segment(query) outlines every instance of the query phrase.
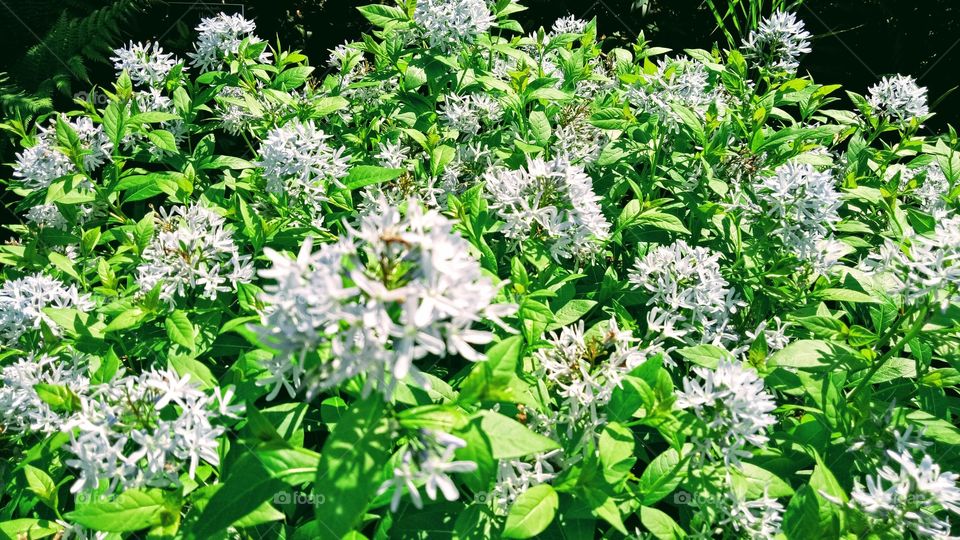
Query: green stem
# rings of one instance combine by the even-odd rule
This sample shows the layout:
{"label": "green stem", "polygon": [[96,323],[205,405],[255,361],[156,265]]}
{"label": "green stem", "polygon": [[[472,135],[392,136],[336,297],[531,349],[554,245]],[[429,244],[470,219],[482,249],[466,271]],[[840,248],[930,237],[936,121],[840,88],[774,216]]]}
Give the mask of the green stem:
{"label": "green stem", "polygon": [[926,321],[929,310],[929,306],[925,304],[920,308],[913,308],[901,318],[901,321],[887,333],[882,342],[886,342],[909,316],[913,312],[920,311],[920,314],[906,335],[893,347],[876,360],[866,375],[848,396],[848,401],[853,399],[857,394],[865,388],[873,377],[885,364],[888,360],[901,351],[906,344],[920,333]]}

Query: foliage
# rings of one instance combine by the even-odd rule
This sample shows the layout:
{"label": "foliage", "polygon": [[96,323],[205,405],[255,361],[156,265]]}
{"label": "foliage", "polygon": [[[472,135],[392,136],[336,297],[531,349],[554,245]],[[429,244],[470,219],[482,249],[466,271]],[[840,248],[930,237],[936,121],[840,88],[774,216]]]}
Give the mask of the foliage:
{"label": "foliage", "polygon": [[885,79],[862,94],[847,92],[856,110],[838,108],[839,87],[795,76],[796,56],[806,48],[803,25],[789,19],[774,34],[792,46],[691,49],[673,58],[643,41],[604,52],[595,22],[568,18],[529,34],[512,18],[524,8],[510,0],[410,0],[359,8],[375,30],[332,51],[322,78],[304,55],[260,40],[251,21],[227,14],[202,20],[194,49],[183,60],[152,45],[133,45],[113,53],[120,71],[104,103],[80,102],[77,110],[11,126],[24,143],[7,184],[20,198],[16,241],[0,247],[0,453],[0,530],[4,536],[333,538],[352,537],[602,537],[899,538],[956,535],[948,519],[960,510],[956,420],[960,335],[960,144],[954,131],[933,137],[918,134],[929,115],[925,90],[908,77]]}

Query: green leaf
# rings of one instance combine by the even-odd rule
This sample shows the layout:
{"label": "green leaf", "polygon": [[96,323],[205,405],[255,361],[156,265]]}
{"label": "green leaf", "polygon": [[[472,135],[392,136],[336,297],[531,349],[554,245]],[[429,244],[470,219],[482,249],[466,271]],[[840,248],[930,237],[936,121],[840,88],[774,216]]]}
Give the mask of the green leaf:
{"label": "green leaf", "polygon": [[667,514],[659,510],[646,506],[642,506],[639,513],[641,522],[645,528],[649,531],[659,540],[668,540],[681,539],[686,537],[685,533],[675,521]]}
{"label": "green leaf", "polygon": [[55,511],[57,510],[58,491],[56,485],[47,473],[39,469],[28,464],[25,464],[23,469],[29,490],[35,494],[42,502]]}
{"label": "green leaf", "polygon": [[551,125],[546,115],[542,111],[536,110],[531,112],[529,118],[531,131],[537,143],[541,145],[546,145],[550,140],[552,133]]}
{"label": "green leaf", "polygon": [[191,538],[211,538],[236,522],[260,510],[263,504],[272,500],[277,493],[288,488],[284,482],[273,477],[260,461],[248,451],[234,463],[220,489],[209,499],[195,525],[188,531]]}
{"label": "green leaf", "polygon": [[682,482],[686,475],[687,459],[681,460],[680,454],[676,449],[670,448],[652,460],[644,470],[639,480],[638,487],[642,497],[642,504],[651,505],[661,500],[672,492]]}
{"label": "green leaf", "polygon": [[380,183],[394,179],[402,175],[404,171],[403,169],[394,169],[368,165],[360,165],[352,167],[344,180],[344,184],[350,189],[355,189],[369,185]]}
{"label": "green leaf", "polygon": [[203,389],[214,389],[217,385],[217,380],[208,367],[203,363],[195,359],[191,356],[182,354],[170,354],[167,359],[170,366],[182,377],[189,374],[192,381],[197,381]]}
{"label": "green leaf", "polygon": [[828,288],[818,292],[824,300],[841,301],[855,303],[880,303],[878,300],[867,294],[849,289]]}
{"label": "green leaf", "polygon": [[278,75],[274,80],[274,86],[282,90],[291,90],[302,86],[308,79],[314,68],[310,66],[297,66],[285,70]]}
{"label": "green leaf", "polygon": [[129,120],[129,122],[134,124],[155,123],[160,123],[180,119],[180,115],[165,112],[153,111],[133,115]]}
{"label": "green leaf", "polygon": [[677,352],[686,359],[698,365],[712,369],[716,368],[720,360],[732,360],[733,356],[729,352],[722,348],[712,345],[704,344],[679,349]]}
{"label": "green leaf", "polygon": [[547,330],[554,330],[573,323],[579,320],[591,310],[597,303],[596,301],[584,299],[572,299],[557,310],[554,315],[554,322],[547,327]]}
{"label": "green leaf", "polygon": [[603,475],[606,481],[611,484],[616,484],[628,476],[636,460],[634,449],[635,442],[633,434],[630,429],[619,423],[614,422],[608,424],[600,435],[598,443],[599,458]]}
{"label": "green leaf", "polygon": [[480,425],[481,429],[487,436],[490,442],[494,459],[511,459],[548,451],[559,448],[558,443],[551,439],[535,433],[519,422],[496,412],[488,410],[483,410],[478,413],[481,420]]}
{"label": "green leaf", "polygon": [[783,367],[799,369],[812,369],[828,367],[832,364],[849,358],[849,352],[838,344],[820,340],[799,340],[791,343],[784,348],[768,357],[768,365],[772,367]]}
{"label": "green leaf", "polygon": [[80,410],[81,404],[79,397],[71,390],[67,386],[62,385],[43,383],[37,383],[32,386],[36,392],[39,399],[50,406],[55,411],[71,412]]}
{"label": "green leaf", "polygon": [[153,130],[146,133],[148,138],[156,147],[175,154],[178,153],[178,149],[176,145],[176,141],[174,135],[168,131],[164,130]]}
{"label": "green leaf", "polygon": [[0,522],[0,540],[31,540],[40,539],[63,532],[63,527],[57,523],[41,519],[23,518]]}
{"label": "green leaf", "polygon": [[196,332],[186,313],[180,310],[175,310],[165,319],[164,323],[168,337],[174,342],[191,350],[195,350],[196,346]]}
{"label": "green leaf", "polygon": [[129,329],[138,325],[145,315],[144,311],[140,308],[134,307],[123,312],[116,317],[108,324],[104,330],[104,332],[110,332]]}
{"label": "green leaf", "polygon": [[689,235],[690,231],[685,227],[678,217],[656,210],[648,210],[638,215],[635,220],[635,225],[644,225],[672,232]]}
{"label": "green leaf", "polygon": [[502,535],[505,538],[522,539],[531,538],[543,532],[554,519],[559,503],[558,495],[549,484],[539,484],[524,491],[513,503],[510,508]]}
{"label": "green leaf", "polygon": [[49,261],[55,266],[70,276],[79,281],[83,281],[75,269],[71,260],[65,256],[59,253],[51,252],[48,256]]}
{"label": "green leaf", "polygon": [[166,517],[172,520],[172,515],[179,514],[179,508],[172,505],[170,501],[165,499],[164,492],[159,489],[133,489],[125,491],[112,500],[83,505],[64,516],[69,520],[92,530],[108,532],[133,532],[161,524]]}
{"label": "green leaf", "polygon": [[379,27],[383,27],[400,22],[406,19],[404,12],[396,7],[377,4],[362,6],[357,8],[363,15],[368,20],[374,25]]}
{"label": "green leaf", "polygon": [[322,538],[339,539],[346,533],[354,529],[364,516],[367,507],[374,498],[383,478],[383,469],[389,458],[393,439],[389,422],[384,417],[385,407],[382,396],[372,392],[367,398],[354,404],[339,420],[333,432],[324,444],[316,477],[316,486],[321,486],[327,503],[317,507],[316,515]]}

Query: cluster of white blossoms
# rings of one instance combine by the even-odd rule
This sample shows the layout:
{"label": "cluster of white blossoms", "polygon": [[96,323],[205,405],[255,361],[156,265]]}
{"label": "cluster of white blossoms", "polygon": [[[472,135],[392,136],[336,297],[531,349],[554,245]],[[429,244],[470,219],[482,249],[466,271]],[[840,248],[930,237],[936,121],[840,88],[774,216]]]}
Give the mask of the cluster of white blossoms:
{"label": "cluster of white blossoms", "polygon": [[738,464],[741,458],[749,457],[751,453],[745,449],[747,445],[762,447],[768,440],[765,434],[766,429],[777,422],[771,412],[777,407],[773,397],[765,391],[763,382],[754,371],[735,361],[721,358],[716,368],[712,370],[699,366],[691,368],[701,381],[688,376],[683,379],[683,391],[677,392],[677,408],[691,411],[700,422],[699,430],[690,440],[697,446],[699,458],[720,458],[728,465]]}
{"label": "cluster of white blossoms", "polygon": [[886,463],[872,476],[866,476],[866,487],[857,480],[851,493],[850,506],[859,510],[866,515],[873,530],[882,531],[904,537],[910,533],[922,538],[945,539],[956,538],[950,534],[952,529],[950,520],[936,516],[938,512],[948,512],[960,515],[960,489],[957,485],[958,475],[951,472],[943,472],[929,455],[924,454],[919,463],[909,450],[903,449],[896,451],[888,450]]}
{"label": "cluster of white blossoms", "polygon": [[552,482],[561,471],[560,467],[553,462],[562,455],[562,449],[556,449],[548,452],[535,454],[530,460],[514,459],[506,459],[498,461],[497,480],[488,501],[496,515],[507,515],[511,505],[519,496],[532,487],[538,485]]}
{"label": "cluster of white blossoms", "polygon": [[773,234],[780,239],[785,248],[802,260],[810,262],[817,270],[829,269],[846,251],[844,245],[832,238],[833,226],[841,220],[838,211],[842,203],[841,193],[836,189],[835,180],[830,172],[821,172],[809,164],[789,162],[776,168],[772,175],[761,176],[759,185],[754,189],[759,207],[755,209],[760,215],[755,218],[772,220],[774,225]]}
{"label": "cluster of white blossoms", "polygon": [[927,101],[927,89],[918,85],[913,77],[906,75],[896,75],[889,77],[884,77],[876,84],[868,89],[868,102],[877,114],[887,117],[902,125],[908,123],[912,120],[925,116],[929,113]]}
{"label": "cluster of white blossoms", "polygon": [[423,501],[417,486],[422,486],[429,500],[437,500],[438,490],[447,501],[456,501],[459,497],[458,489],[449,475],[453,473],[463,473],[474,472],[478,465],[472,461],[455,461],[454,456],[457,449],[466,447],[466,441],[452,435],[438,431],[423,429],[407,443],[407,447],[394,470],[394,475],[380,486],[378,493],[382,494],[392,490],[391,511],[396,512],[404,493],[409,493],[411,500],[416,508],[423,509]]}
{"label": "cluster of white blossoms", "polygon": [[[246,19],[240,15],[228,15],[222,12],[213,17],[203,18],[197,27],[198,37],[194,45],[194,52],[186,54],[191,58],[192,65],[199,67],[202,72],[220,69],[225,60],[237,55],[244,40],[249,44],[256,44],[262,41],[254,34],[256,27],[254,22]],[[265,51],[261,54],[260,62],[269,60],[269,53]]]}
{"label": "cluster of white blossoms", "polygon": [[945,310],[950,303],[960,300],[960,215],[942,216],[936,223],[934,231],[927,235],[913,234],[908,236],[909,246],[902,246],[890,240],[886,241],[876,256],[864,261],[863,268],[869,271],[883,274],[893,279],[892,292],[903,296],[907,303],[916,304],[931,298]]}
{"label": "cluster of white blossoms", "polygon": [[185,297],[195,290],[203,297],[213,299],[220,293],[237,289],[238,284],[250,282],[253,277],[253,268],[250,255],[241,255],[230,231],[226,227],[224,218],[215,212],[199,204],[187,206],[176,206],[169,210],[162,208],[156,220],[154,236],[141,255],[142,262],[137,269],[137,282],[142,294],[146,294],[156,286],[160,286],[160,298],[171,304],[175,303],[176,297]]}
{"label": "cluster of white blossoms", "polygon": [[540,237],[548,242],[552,256],[556,259],[574,258],[578,260],[587,260],[597,255],[610,235],[610,224],[603,215],[599,203],[601,199],[593,190],[592,181],[582,166],[571,163],[565,155],[549,160],[528,157],[527,168],[516,170],[495,168],[484,175],[486,189],[493,199],[490,206],[505,223],[501,230],[506,237],[519,243],[533,237]]}
{"label": "cluster of white blossoms", "polygon": [[381,166],[389,168],[406,168],[406,163],[410,158],[409,149],[398,141],[386,141],[379,144],[379,153],[373,157],[379,160]]}
{"label": "cluster of white blossoms", "polygon": [[443,193],[457,193],[470,186],[474,179],[480,177],[492,167],[495,160],[495,157],[490,147],[478,141],[471,141],[465,144],[457,145],[455,156],[444,168],[439,186],[434,187]]}
{"label": "cluster of white blossoms", "polygon": [[125,47],[113,50],[115,56],[111,57],[118,75],[126,71],[133,84],[156,88],[162,87],[172,70],[179,62],[173,53],[165,53],[158,42],[136,43],[132,42]]}
{"label": "cluster of white blossoms", "polygon": [[799,65],[800,56],[811,52],[810,41],[811,35],[806,29],[803,21],[798,19],[793,13],[777,12],[761,21],[759,27],[751,32],[743,45],[745,56],[757,60],[766,68],[777,72],[795,73]]}
{"label": "cluster of white blossoms", "polygon": [[65,362],[52,355],[32,353],[4,367],[0,371],[0,432],[30,432],[51,433],[63,428],[63,417],[39,397],[35,385],[62,386],[77,394],[87,392],[90,382],[86,374],[86,366],[82,366],[74,355]]}
{"label": "cluster of white blossoms", "polygon": [[725,537],[724,532],[735,531],[739,533],[737,537],[752,540],[775,540],[780,532],[785,509],[777,499],[769,497],[766,492],[758,499],[748,499],[742,491],[734,488],[728,475],[724,480],[725,484],[724,488],[713,491],[707,497],[698,500],[698,511],[691,521],[700,525],[699,530],[692,531],[691,538],[708,538]]}
{"label": "cluster of white blossoms", "polygon": [[715,105],[720,113],[726,107],[719,92],[711,88],[708,71],[701,62],[686,58],[671,59],[667,58],[659,60],[656,73],[645,75],[643,83],[630,86],[624,95],[629,103],[639,111],[655,116],[672,132],[677,132],[684,121],[674,107],[678,105],[687,108],[703,119],[711,105]]}
{"label": "cluster of white blossoms", "polygon": [[[78,171],[74,164],[59,146],[56,131],[58,117],[53,117],[47,126],[40,126],[35,146],[25,149],[17,155],[17,161],[13,167],[13,176],[28,189],[44,189],[59,178]],[[92,172],[111,159],[113,147],[100,125],[95,125],[89,117],[81,116],[72,119],[60,114],[59,119],[76,134],[85,172]],[[90,187],[89,182],[83,182],[80,187]]]}
{"label": "cluster of white blossoms", "polygon": [[647,315],[648,331],[661,339],[675,339],[689,344],[706,343],[721,345],[736,341],[738,337],[734,330],[731,316],[743,305],[720,271],[720,254],[705,247],[691,247],[681,239],[668,246],[658,246],[636,261],[628,278],[631,284],[651,294],[647,304],[650,308]]}
{"label": "cluster of white blossoms", "polygon": [[0,339],[11,345],[15,344],[25,332],[41,328],[41,323],[45,323],[56,336],[59,332],[59,328],[51,318],[43,312],[43,308],[72,308],[84,313],[92,309],[94,305],[89,295],[80,293],[76,285],[66,285],[58,280],[41,273],[37,273],[5,281],[0,287]]}
{"label": "cluster of white blossoms", "polygon": [[606,418],[601,411],[611,398],[615,388],[619,387],[623,376],[646,360],[645,353],[636,347],[637,339],[628,331],[620,330],[615,320],[611,318],[605,331],[598,335],[585,335],[583,320],[572,326],[565,327],[550,337],[551,347],[539,350],[534,354],[538,364],[538,373],[559,398],[559,424],[567,428],[569,437],[576,431],[582,431],[583,441],[593,440],[593,435],[606,424]]}
{"label": "cluster of white blossoms", "polygon": [[112,492],[118,485],[123,489],[145,486],[167,486],[177,484],[181,468],[185,466],[192,479],[201,460],[214,465],[219,463],[219,438],[225,431],[225,427],[212,425],[212,420],[236,418],[243,405],[231,406],[232,388],[224,391],[217,387],[212,395],[206,395],[186,374],[182,377],[172,370],[149,370],[138,375],[124,376],[107,383],[90,387],[86,393],[79,395],[80,409],[65,420],[64,429],[72,435],[66,449],[73,455],[65,463],[78,471],[77,480],[71,488],[71,492],[95,490],[106,482]]}
{"label": "cluster of white blossoms", "polygon": [[503,112],[500,104],[496,99],[484,94],[470,94],[462,96],[454,94],[447,94],[438,114],[444,125],[458,132],[462,135],[473,136],[477,135],[485,125],[492,125],[500,120]]}
{"label": "cluster of white blossoms", "polygon": [[305,358],[322,344],[329,344],[329,358],[321,363],[307,383],[310,390],[330,389],[360,374],[366,375],[366,390],[376,388],[389,397],[397,383],[409,377],[414,385],[427,389],[430,383],[413,362],[428,355],[455,354],[474,362],[484,358],[473,346],[492,341],[492,333],[471,328],[485,319],[496,322],[516,309],[513,304],[494,304],[498,289],[470,253],[469,243],[453,230],[454,223],[433,210],[425,211],[418,200],[408,200],[405,213],[381,200],[380,209],[363,215],[357,229],[348,227],[348,234],[335,244],[326,244],[313,253],[311,242],[306,240],[295,262],[279,252],[264,250],[273,265],[260,274],[276,283],[265,287],[264,301],[268,306],[258,330],[266,343],[280,352],[264,364],[270,375],[257,383],[274,386],[269,398],[274,398],[283,387],[294,396],[307,370]]}
{"label": "cluster of white blossoms", "polygon": [[56,205],[52,204],[42,204],[31,207],[24,216],[31,223],[39,227],[55,228],[62,230],[67,230],[68,223]]}
{"label": "cluster of white blossoms", "polygon": [[932,163],[923,169],[924,177],[921,184],[913,191],[913,195],[920,201],[920,207],[923,211],[927,212],[936,217],[942,217],[946,214],[947,208],[945,197],[951,190],[951,184],[938,163]]}
{"label": "cluster of white blossoms", "polygon": [[467,44],[473,43],[478,35],[487,32],[495,22],[488,0],[417,0],[414,21],[418,26],[422,37],[427,40],[430,46],[446,52],[455,51]]}
{"label": "cluster of white blossoms", "polygon": [[339,185],[339,181],[347,175],[349,156],[344,155],[345,147],[334,148],[326,142],[331,137],[316,127],[312,119],[305,122],[295,119],[282,126],[272,129],[261,143],[259,150],[260,160],[257,165],[263,168],[267,191],[273,193],[285,194],[292,198],[301,199],[317,211],[327,191],[325,181]]}

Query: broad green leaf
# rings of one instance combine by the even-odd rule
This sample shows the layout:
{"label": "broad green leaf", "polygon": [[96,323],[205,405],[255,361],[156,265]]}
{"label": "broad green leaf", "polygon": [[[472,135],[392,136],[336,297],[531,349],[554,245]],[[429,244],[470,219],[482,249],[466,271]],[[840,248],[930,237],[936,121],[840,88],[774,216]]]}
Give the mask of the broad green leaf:
{"label": "broad green leaf", "polygon": [[558,443],[551,439],[535,433],[519,422],[496,412],[488,410],[483,410],[478,413],[481,420],[480,425],[481,429],[490,441],[493,457],[497,459],[507,459],[518,458],[559,448]]}
{"label": "broad green leaf", "polygon": [[180,509],[178,504],[161,490],[155,489],[133,489],[124,491],[114,499],[77,506],[77,509],[64,515],[68,520],[93,530],[109,532],[132,532],[159,525],[165,520],[172,519],[174,514],[179,514]]}
{"label": "broad green leaf", "polygon": [[503,532],[503,538],[525,539],[534,537],[544,531],[553,520],[559,504],[559,499],[557,494],[549,484],[539,484],[524,491],[511,505]]}
{"label": "broad green leaf", "polygon": [[164,320],[167,335],[173,342],[183,346],[191,350],[195,350],[196,346],[196,332],[186,313],[180,310],[175,310]]}

